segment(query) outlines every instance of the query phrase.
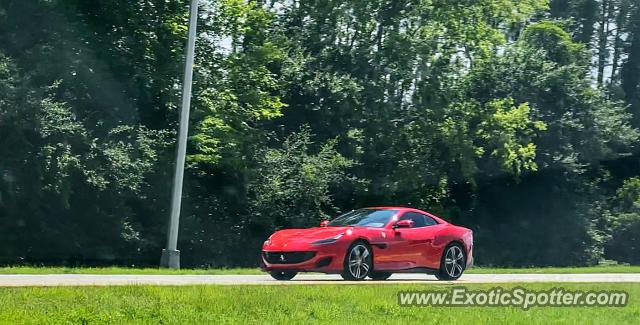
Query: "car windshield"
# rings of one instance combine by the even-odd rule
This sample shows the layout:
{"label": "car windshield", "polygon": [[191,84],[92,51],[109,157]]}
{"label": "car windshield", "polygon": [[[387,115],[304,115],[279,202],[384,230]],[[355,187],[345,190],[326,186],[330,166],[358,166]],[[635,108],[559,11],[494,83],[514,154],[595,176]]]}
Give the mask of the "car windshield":
{"label": "car windshield", "polygon": [[349,212],[338,217],[330,222],[327,226],[357,226],[377,228],[381,228],[385,226],[397,212],[397,210],[390,210],[362,209]]}

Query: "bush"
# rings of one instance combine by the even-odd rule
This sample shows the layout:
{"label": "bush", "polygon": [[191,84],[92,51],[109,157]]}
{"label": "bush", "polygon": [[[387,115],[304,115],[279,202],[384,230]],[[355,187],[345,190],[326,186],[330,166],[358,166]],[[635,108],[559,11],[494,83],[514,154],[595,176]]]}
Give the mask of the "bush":
{"label": "bush", "polygon": [[635,177],[625,181],[622,187],[618,190],[612,211],[612,214],[609,219],[610,238],[605,247],[605,254],[606,258],[628,263],[633,264],[640,264],[640,178]]}

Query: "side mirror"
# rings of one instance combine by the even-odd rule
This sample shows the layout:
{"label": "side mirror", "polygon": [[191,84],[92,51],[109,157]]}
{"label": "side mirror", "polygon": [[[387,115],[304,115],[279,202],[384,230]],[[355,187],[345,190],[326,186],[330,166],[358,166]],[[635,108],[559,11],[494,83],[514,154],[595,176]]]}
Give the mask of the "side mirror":
{"label": "side mirror", "polygon": [[414,225],[414,221],[412,220],[404,219],[406,220],[401,220],[397,222],[393,225],[393,229],[402,228],[412,228]]}
{"label": "side mirror", "polygon": [[320,222],[320,227],[327,227],[329,223],[329,220],[324,220]]}

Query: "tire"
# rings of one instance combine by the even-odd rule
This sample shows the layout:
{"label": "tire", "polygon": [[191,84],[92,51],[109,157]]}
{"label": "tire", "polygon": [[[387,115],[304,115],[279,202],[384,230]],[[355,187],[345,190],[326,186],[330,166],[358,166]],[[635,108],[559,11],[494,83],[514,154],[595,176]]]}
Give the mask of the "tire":
{"label": "tire", "polygon": [[466,267],[466,256],[464,252],[464,248],[458,243],[455,242],[448,245],[444,250],[442,256],[439,270],[436,274],[436,279],[444,281],[450,281],[457,280],[463,274]]}
{"label": "tire", "polygon": [[366,242],[360,241],[356,241],[350,246],[345,255],[343,270],[341,275],[344,280],[357,281],[364,280],[369,274],[373,265],[373,257],[371,248]]}
{"label": "tire", "polygon": [[388,279],[392,274],[391,272],[381,272],[371,271],[368,276],[373,280],[377,280],[380,281]]}
{"label": "tire", "polygon": [[270,271],[269,273],[274,279],[284,281],[290,280],[297,275],[297,272],[283,271]]}

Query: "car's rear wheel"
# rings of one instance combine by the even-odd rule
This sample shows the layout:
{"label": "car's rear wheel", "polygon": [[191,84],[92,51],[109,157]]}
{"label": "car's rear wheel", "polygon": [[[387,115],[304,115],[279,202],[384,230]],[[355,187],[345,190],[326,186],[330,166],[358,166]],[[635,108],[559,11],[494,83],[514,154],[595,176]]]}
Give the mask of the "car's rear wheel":
{"label": "car's rear wheel", "polygon": [[450,243],[445,249],[442,256],[441,260],[441,264],[439,270],[436,274],[436,278],[439,280],[457,280],[463,273],[465,269],[466,265],[466,258],[463,247],[458,243]]}
{"label": "car's rear wheel", "polygon": [[369,274],[373,264],[372,254],[369,245],[362,241],[357,241],[350,246],[345,256],[344,267],[341,276],[346,280],[356,281],[365,279]]}
{"label": "car's rear wheel", "polygon": [[269,273],[274,279],[279,280],[290,280],[297,275],[297,272],[287,271],[270,271]]}
{"label": "car's rear wheel", "polygon": [[369,277],[374,280],[385,280],[389,278],[392,274],[393,273],[387,272],[379,272],[373,271],[369,273]]}

